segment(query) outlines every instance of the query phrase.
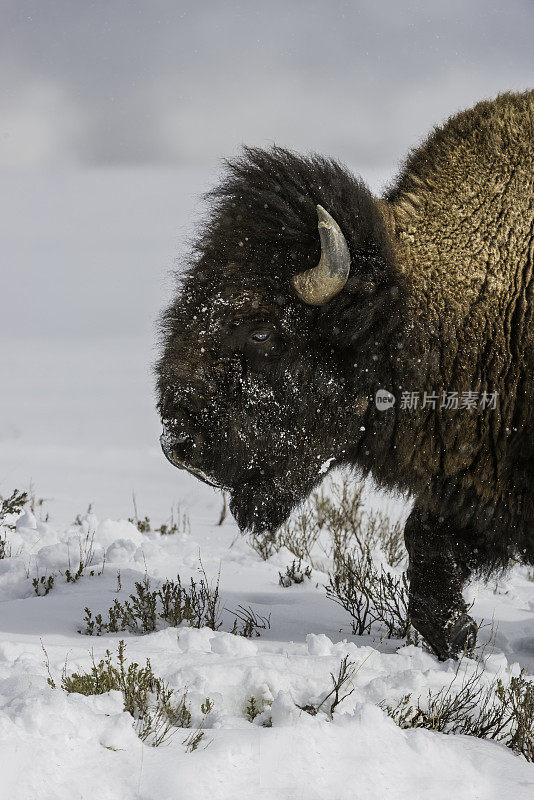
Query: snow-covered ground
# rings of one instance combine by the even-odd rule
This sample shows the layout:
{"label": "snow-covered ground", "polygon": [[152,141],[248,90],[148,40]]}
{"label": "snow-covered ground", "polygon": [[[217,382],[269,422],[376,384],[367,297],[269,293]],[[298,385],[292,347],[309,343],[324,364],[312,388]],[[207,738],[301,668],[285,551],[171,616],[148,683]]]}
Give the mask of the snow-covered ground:
{"label": "snow-covered ground", "polygon": [[[348,614],[325,596],[326,573],[315,569],[309,582],[283,589],[277,577],[293,558],[283,549],[265,563],[239,534],[231,517],[218,527],[221,494],[174,469],[162,458],[157,441],[159,426],[153,407],[150,368],[153,357],[153,318],[166,293],[165,274],[190,231],[193,197],[206,186],[207,175],[183,170],[170,175],[158,172],[69,174],[64,177],[5,175],[0,219],[5,270],[0,405],[0,495],[34,482],[36,495],[48,498],[49,523],[26,514],[7,535],[12,555],[0,561],[0,797],[12,800],[91,798],[159,800],[249,798],[292,800],[376,800],[383,798],[482,800],[508,795],[525,800],[534,796],[534,767],[499,743],[420,730],[400,730],[377,704],[393,704],[410,691],[416,698],[450,683],[457,665],[439,662],[421,648],[375,636],[353,637]],[[179,692],[186,688],[194,718],[200,718],[200,705],[208,696],[214,704],[200,748],[188,754],[181,733],[157,749],[141,743],[117,693],[90,698],[49,687],[43,644],[58,685],[67,658],[67,673],[87,667],[125,639],[127,658],[143,664],[148,656],[155,672]],[[243,604],[270,618],[271,627],[252,640],[230,634],[232,614],[224,610],[221,630],[169,628],[142,636],[129,633],[90,637],[79,633],[86,607],[103,613],[147,573],[155,586],[165,578],[198,576],[199,554],[208,577],[220,576],[222,603],[229,610]],[[467,587],[476,618],[493,624],[495,642],[487,650],[486,676],[508,679],[523,667],[534,673],[534,586],[525,568],[519,567],[495,583]],[[321,700],[345,655],[356,665],[353,690],[330,721],[325,714],[311,716],[297,707]],[[86,521],[94,535],[96,573],[105,552],[104,572],[68,584],[61,573],[77,562],[81,529],[71,523],[91,502],[95,516]],[[133,515],[132,491],[140,514],[159,526],[177,506],[190,522],[174,535],[142,534],[124,518]],[[369,507],[387,509],[394,520],[406,514],[406,502],[368,490]],[[31,580],[56,573],[51,593],[37,598]],[[244,709],[252,696],[266,714],[251,723]],[[473,670],[476,663],[467,661],[461,669]],[[259,724],[268,715],[272,727]]]}
{"label": "snow-covered ground", "polygon": [[[324,595],[325,574],[314,570],[311,582],[287,588],[279,587],[278,574],[293,558],[284,550],[265,562],[238,535],[231,519],[217,527],[217,502],[207,505],[190,517],[191,528],[171,536],[143,535],[128,521],[92,521],[97,564],[106,550],[104,574],[84,577],[71,585],[59,574],[49,595],[36,598],[30,581],[78,563],[80,528],[58,529],[25,516],[9,537],[14,555],[0,562],[0,743],[2,798],[207,798],[427,798],[501,798],[506,791],[526,800],[534,791],[534,767],[501,745],[472,738],[398,728],[376,704],[383,701],[393,704],[410,691],[417,698],[452,681],[455,663],[442,664],[419,647],[372,637],[353,637],[347,614]],[[119,638],[125,639],[128,659],[143,663],[149,657],[155,672],[180,693],[186,687],[194,718],[200,718],[200,705],[207,696],[215,703],[199,750],[187,753],[182,732],[157,749],[141,743],[133,731],[132,718],[123,711],[120,694],[85,698],[48,686],[43,644],[54,680],[59,684],[66,659],[68,673],[90,666],[92,653],[97,662],[107,649],[115,651]],[[123,600],[147,571],[154,587],[165,578],[198,576],[199,553],[207,575],[215,579],[220,568],[222,604],[229,610],[246,603],[263,616],[270,615],[271,628],[250,640],[230,634],[232,614],[223,611],[223,629],[166,628],[146,635],[81,636],[85,606],[104,615],[115,599]],[[476,615],[496,622],[498,645],[485,663],[488,680],[500,674],[505,681],[523,665],[533,665],[532,584],[518,568],[494,595],[492,587],[472,587]],[[298,708],[324,697],[344,655],[356,665],[355,690],[330,721],[326,715],[311,716]],[[250,723],[244,713],[251,696],[268,712],[273,727]]]}

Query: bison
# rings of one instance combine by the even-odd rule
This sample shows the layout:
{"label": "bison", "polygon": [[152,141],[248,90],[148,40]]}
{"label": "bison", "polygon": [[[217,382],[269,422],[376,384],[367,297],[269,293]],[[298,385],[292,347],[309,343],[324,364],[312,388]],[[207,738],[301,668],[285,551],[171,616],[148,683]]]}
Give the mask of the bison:
{"label": "bison", "polygon": [[533,155],[534,91],[503,94],[452,117],[409,155],[396,181],[380,199],[339,162],[316,155],[304,157],[282,148],[246,148],[240,158],[227,163],[223,180],[208,196],[210,210],[180,278],[181,289],[161,320],[161,353],[156,368],[163,451],[173,465],[231,493],[230,507],[242,531],[274,531],[334,466],[349,465],[386,488],[407,492],[415,501],[404,530],[409,559],[411,621],[442,660],[475,643],[476,628],[461,593],[470,574],[488,574],[517,557],[534,564],[534,236]]}

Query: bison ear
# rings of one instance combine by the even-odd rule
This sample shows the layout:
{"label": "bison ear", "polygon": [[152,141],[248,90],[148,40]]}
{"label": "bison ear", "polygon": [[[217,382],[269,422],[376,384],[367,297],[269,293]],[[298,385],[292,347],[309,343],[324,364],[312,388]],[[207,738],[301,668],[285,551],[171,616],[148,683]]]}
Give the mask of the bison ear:
{"label": "bison ear", "polygon": [[308,305],[321,306],[327,303],[342,290],[348,279],[350,268],[350,255],[348,246],[344,236],[338,224],[333,218],[321,205],[317,205],[319,235],[321,242],[321,258],[316,266],[294,276],[292,282],[299,298]]}

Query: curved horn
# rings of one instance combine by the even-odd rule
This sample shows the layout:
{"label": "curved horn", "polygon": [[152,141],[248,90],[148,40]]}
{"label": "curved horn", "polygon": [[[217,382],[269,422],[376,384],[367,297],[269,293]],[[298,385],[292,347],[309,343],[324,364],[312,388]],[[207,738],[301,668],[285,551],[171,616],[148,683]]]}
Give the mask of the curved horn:
{"label": "curved horn", "polygon": [[348,278],[350,269],[350,255],[348,246],[344,236],[339,226],[333,218],[321,205],[317,205],[319,235],[321,242],[321,258],[316,266],[298,274],[293,277],[293,285],[300,299],[307,305],[320,306],[326,303],[338,294],[343,288]]}

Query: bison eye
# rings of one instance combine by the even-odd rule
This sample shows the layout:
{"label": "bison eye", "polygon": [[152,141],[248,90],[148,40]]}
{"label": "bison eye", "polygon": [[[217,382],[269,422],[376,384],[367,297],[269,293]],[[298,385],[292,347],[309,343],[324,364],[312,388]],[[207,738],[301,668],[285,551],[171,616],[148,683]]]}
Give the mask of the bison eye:
{"label": "bison eye", "polygon": [[267,341],[271,336],[271,332],[266,330],[261,330],[253,332],[249,337],[252,342],[259,343],[263,343]]}

